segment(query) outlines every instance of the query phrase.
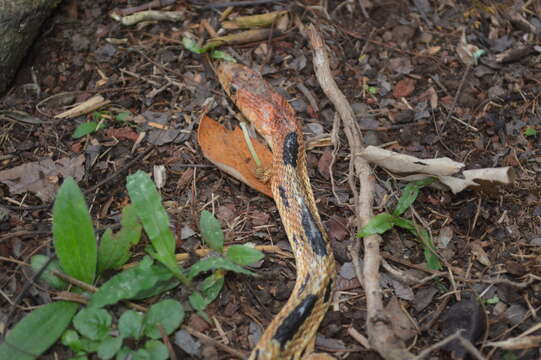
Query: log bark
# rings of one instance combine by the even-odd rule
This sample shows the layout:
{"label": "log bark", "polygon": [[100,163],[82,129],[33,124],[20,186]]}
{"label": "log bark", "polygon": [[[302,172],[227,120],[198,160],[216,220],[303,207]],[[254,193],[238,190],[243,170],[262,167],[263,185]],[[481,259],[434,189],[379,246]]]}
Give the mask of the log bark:
{"label": "log bark", "polygon": [[16,73],[20,64],[27,53],[34,40],[40,32],[41,26],[61,0],[0,0],[0,96],[4,94]]}

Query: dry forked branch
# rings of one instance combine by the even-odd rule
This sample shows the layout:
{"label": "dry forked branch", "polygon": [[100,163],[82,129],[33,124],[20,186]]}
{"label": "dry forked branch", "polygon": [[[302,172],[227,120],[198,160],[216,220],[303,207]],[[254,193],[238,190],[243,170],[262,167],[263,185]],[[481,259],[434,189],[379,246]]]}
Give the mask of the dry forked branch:
{"label": "dry forked branch", "polygon": [[[372,211],[373,193],[373,179],[368,162],[360,156],[364,146],[361,134],[356,124],[353,111],[349,103],[335,82],[330,70],[329,61],[322,37],[313,25],[310,25],[306,33],[313,51],[313,62],[317,78],[324,93],[333,103],[343,122],[344,130],[350,146],[352,166],[355,176],[350,183],[355,199],[355,211],[358,229],[367,224],[373,215]],[[382,293],[379,283],[379,268],[381,261],[381,255],[379,249],[381,237],[375,235],[364,238],[364,266],[362,271],[367,302],[367,328],[370,345],[375,350],[385,359],[392,360],[402,360],[413,359],[414,355],[407,350],[404,344],[394,333],[390,325],[390,320],[385,314],[382,299]],[[352,253],[353,260],[357,258],[360,247],[360,241],[354,247]],[[355,189],[356,178],[359,183],[359,192]],[[360,277],[359,270],[356,275]]]}

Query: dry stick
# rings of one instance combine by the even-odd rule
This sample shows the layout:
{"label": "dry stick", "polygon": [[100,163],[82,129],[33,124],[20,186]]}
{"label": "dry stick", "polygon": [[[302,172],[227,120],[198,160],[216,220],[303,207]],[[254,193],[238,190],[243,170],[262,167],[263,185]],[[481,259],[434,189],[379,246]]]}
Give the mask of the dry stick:
{"label": "dry stick", "polygon": [[[360,187],[358,199],[355,205],[355,210],[357,221],[357,225],[359,229],[368,223],[372,216],[373,188],[374,179],[371,173],[368,162],[361,157],[360,153],[364,148],[360,132],[357,128],[352,108],[332,77],[328,57],[325,50],[322,37],[312,24],[307,30],[307,34],[314,53],[313,62],[317,78],[323,91],[331,101],[342,118],[345,133],[349,143],[355,176],[359,179]],[[390,326],[391,322],[384,312],[379,281],[379,268],[381,260],[379,249],[381,238],[377,235],[364,237],[364,259],[363,278],[367,302],[367,327],[370,344],[384,359],[394,360],[398,359],[402,360],[413,359],[414,355],[407,351],[402,341],[396,337]],[[353,257],[360,252],[360,240],[354,246]]]}
{"label": "dry stick", "polygon": [[431,352],[436,350],[440,348],[453,341],[458,340],[461,344],[475,359],[480,360],[485,360],[482,354],[475,348],[471,342],[461,336],[461,332],[464,330],[458,330],[457,332],[451,335],[437,343],[422,351],[414,360],[420,360],[426,358]]}

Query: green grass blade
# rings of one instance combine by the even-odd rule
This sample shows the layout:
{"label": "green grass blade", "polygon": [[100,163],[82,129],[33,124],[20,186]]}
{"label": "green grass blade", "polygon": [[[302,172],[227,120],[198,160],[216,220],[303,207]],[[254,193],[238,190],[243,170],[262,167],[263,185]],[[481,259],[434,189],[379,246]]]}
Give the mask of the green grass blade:
{"label": "green grass blade", "polygon": [[45,305],[25,316],[7,335],[4,343],[0,345],[0,359],[19,360],[32,360],[37,358],[58,340],[71,321],[79,305],[75,303],[62,301]]}
{"label": "green grass blade", "polygon": [[408,183],[404,189],[395,209],[393,212],[393,215],[398,216],[402,215],[415,201],[419,193],[420,189],[429,184],[435,181],[435,178],[430,177],[425,179]]}
{"label": "green grass blade", "polygon": [[61,266],[65,273],[77,279],[92,285],[96,273],[97,255],[97,246],[91,219],[84,197],[78,186],[73,178],[69,177],[64,181],[57,194],[53,209],[53,234],[54,244]]}

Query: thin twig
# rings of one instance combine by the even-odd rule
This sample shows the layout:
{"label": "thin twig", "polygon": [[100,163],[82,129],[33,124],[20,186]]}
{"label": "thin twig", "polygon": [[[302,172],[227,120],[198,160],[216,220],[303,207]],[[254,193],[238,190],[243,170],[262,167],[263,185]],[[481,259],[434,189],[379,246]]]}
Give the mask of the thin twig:
{"label": "thin twig", "polygon": [[219,342],[196,330],[184,324],[183,327],[187,332],[196,337],[202,341],[210,344],[220,349],[237,358],[242,359],[246,359],[248,355],[241,351],[235,349],[229,346]]}
{"label": "thin twig", "polygon": [[[344,129],[350,148],[355,176],[360,185],[358,201],[355,205],[355,211],[358,229],[367,224],[373,216],[372,209],[374,181],[369,165],[359,154],[365,148],[357,125],[352,108],[344,95],[337,85],[331,73],[329,62],[322,37],[312,24],[307,30],[307,35],[313,51],[313,63],[318,81],[325,95],[331,100],[343,121]],[[400,360],[413,359],[413,355],[405,347],[402,341],[396,337],[390,325],[391,321],[385,314],[383,306],[382,293],[379,283],[379,266],[382,259],[379,250],[381,239],[378,235],[364,237],[364,257],[363,278],[367,304],[367,327],[370,344],[384,359]],[[351,255],[359,253],[360,247],[360,241],[356,241]]]}
{"label": "thin twig", "polygon": [[437,343],[436,343],[420,352],[419,355],[414,358],[416,360],[420,360],[427,357],[431,352],[436,350],[442,347],[455,340],[458,340],[465,349],[478,360],[485,360],[484,356],[471,344],[471,342],[461,336],[462,328],[455,333],[449,336]]}

